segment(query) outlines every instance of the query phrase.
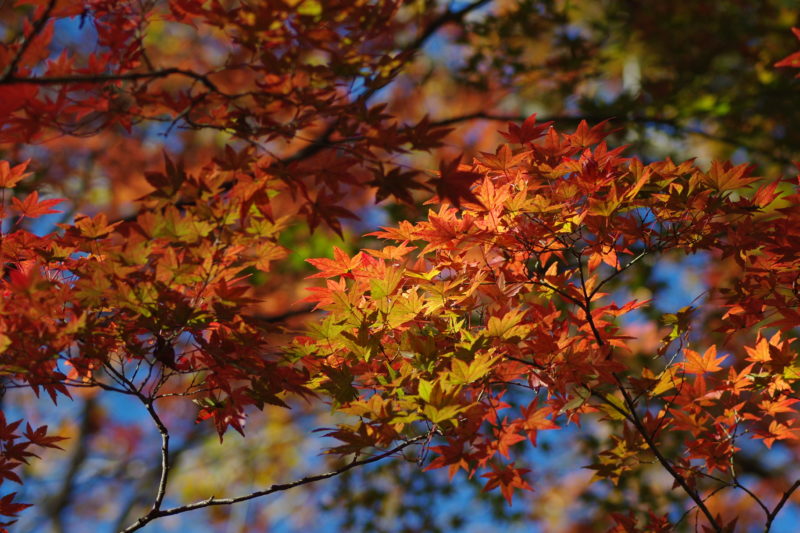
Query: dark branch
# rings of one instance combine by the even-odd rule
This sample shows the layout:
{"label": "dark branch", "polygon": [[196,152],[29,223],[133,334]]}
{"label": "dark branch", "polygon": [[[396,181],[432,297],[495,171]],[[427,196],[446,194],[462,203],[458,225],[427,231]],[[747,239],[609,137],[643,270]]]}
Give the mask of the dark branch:
{"label": "dark branch", "polygon": [[619,388],[627,405],[631,415],[630,419],[639,433],[640,433],[648,447],[662,466],[673,478],[690,497],[705,516],[714,531],[721,532],[721,528],[701,497],[695,490],[690,487],[687,481],[681,473],[677,471],[661,452],[641,421],[635,410],[635,404],[627,391],[620,382]]}
{"label": "dark branch", "polygon": [[246,501],[268,495],[277,492],[285,491],[296,487],[313,483],[337,476],[351,469],[378,461],[390,456],[421,440],[426,439],[428,435],[419,435],[385,452],[366,459],[354,461],[338,469],[325,473],[308,476],[291,482],[280,484],[275,484],[266,489],[240,496],[222,499],[217,499],[213,496],[208,499],[151,513],[141,518],[135,523],[125,529],[120,533],[129,533],[138,530],[151,521],[160,517],[174,515],[207,507],[233,504]]}
{"label": "dark branch", "polygon": [[776,517],[791,496],[800,486],[800,480],[796,480],[793,484],[782,496],[781,500],[777,504],[773,510],[773,511],[768,514],[767,521],[765,525],[765,533],[770,531],[773,522]]}
{"label": "dark branch", "polygon": [[20,84],[49,85],[95,84],[122,81],[134,81],[138,80],[162,78],[174,75],[179,75],[191,78],[203,84],[211,91],[220,93],[218,87],[205,75],[189,70],[172,67],[160,70],[145,72],[131,72],[119,74],[100,74],[65,76],[39,77],[19,77],[8,74],[0,81],[0,85]]}
{"label": "dark branch", "polygon": [[[114,526],[110,529],[113,531],[122,531],[130,520],[130,516],[134,508],[140,505],[145,505],[149,504],[140,489],[148,488],[158,481],[161,475],[161,464],[159,467],[148,470],[148,474],[138,479],[137,488],[133,493],[132,497],[123,505],[121,510],[114,522]],[[183,455],[207,435],[208,426],[201,424],[195,424],[186,436],[180,440],[178,446],[170,446],[168,461],[171,470],[174,470],[182,455]]]}
{"label": "dark branch", "polygon": [[[788,165],[794,163],[791,159],[777,155],[773,151],[757,147],[739,139],[732,137],[710,133],[702,129],[685,126],[673,119],[637,115],[616,117],[595,115],[574,116],[570,115],[537,116],[537,121],[544,122],[551,121],[558,123],[576,124],[583,120],[592,123],[598,123],[610,119],[620,123],[627,123],[640,124],[646,126],[659,126],[671,128],[685,135],[697,135],[715,141],[741,148],[780,164]],[[527,117],[519,115],[486,113],[480,111],[429,122],[431,126],[448,126],[474,120],[480,120],[515,123],[524,121]]]}
{"label": "dark branch", "polygon": [[157,512],[160,508],[165,496],[170,468],[169,443],[170,436],[167,427],[160,418],[155,409],[152,400],[144,404],[147,410],[154,422],[161,436],[161,473],[156,495],[155,499],[153,503],[152,512]]}
{"label": "dark branch", "polygon": [[[698,492],[691,487],[684,476],[668,461],[656,444],[653,437],[647,430],[636,411],[636,404],[628,391],[623,385],[621,379],[614,373],[619,390],[630,413],[624,413],[622,409],[616,408],[621,413],[630,421],[641,436],[650,450],[664,469],[670,474],[675,481],[695,503],[705,516],[714,531],[721,532],[721,528]],[[583,308],[598,346],[606,345],[593,319],[591,312],[591,298],[587,290],[583,265],[580,255],[578,256],[581,287],[584,297]]]}
{"label": "dark branch", "polygon": [[404,48],[404,52],[414,52],[422,48],[427,41],[440,29],[444,26],[451,23],[459,23],[471,12],[489,3],[492,0],[478,0],[457,11],[447,10],[429,24],[418,37]]}
{"label": "dark branch", "polygon": [[56,0],[50,0],[43,14],[34,24],[31,33],[22,43],[16,54],[9,64],[7,69],[2,79],[0,79],[0,83],[7,83],[7,80],[12,79],[17,68],[25,53],[37,36],[41,33],[50,17],[50,15],[56,4]]}

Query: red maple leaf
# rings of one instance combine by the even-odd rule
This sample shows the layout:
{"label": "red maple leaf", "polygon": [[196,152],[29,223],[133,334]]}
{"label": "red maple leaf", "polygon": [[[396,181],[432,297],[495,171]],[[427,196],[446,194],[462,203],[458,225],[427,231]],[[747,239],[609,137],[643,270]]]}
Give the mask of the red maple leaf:
{"label": "red maple leaf", "polygon": [[482,174],[468,170],[466,164],[462,167],[460,164],[462,156],[459,156],[448,163],[444,162],[440,163],[440,178],[433,180],[438,198],[449,202],[454,206],[458,208],[463,200],[465,200],[475,204],[482,205],[470,188],[479,179],[483,177]]}
{"label": "red maple leaf", "polygon": [[49,448],[64,449],[54,443],[67,440],[65,437],[53,436],[47,436],[48,425],[46,425],[33,429],[30,425],[26,423],[26,429],[24,433],[25,438],[29,440],[33,444],[42,447]]}
{"label": "red maple leaf", "polygon": [[513,463],[510,465],[492,465],[492,471],[480,476],[489,479],[483,489],[483,493],[500,486],[501,492],[510,506],[512,502],[514,488],[533,491],[532,488],[521,476],[531,471],[528,469],[514,468]]}
{"label": "red maple leaf", "polygon": [[510,143],[521,144],[529,143],[538,138],[544,135],[554,122],[550,121],[537,125],[536,122],[536,114],[534,113],[527,118],[523,123],[521,127],[511,123],[508,124],[509,132],[499,132],[503,137],[507,139]]}
{"label": "red maple leaf", "polygon": [[[800,68],[800,52],[795,52],[775,63],[774,66],[779,68],[783,67]],[[800,40],[800,28],[792,28],[794,35]],[[800,77],[799,73],[796,77]]]}
{"label": "red maple leaf", "polygon": [[50,199],[39,201],[38,191],[34,191],[21,201],[17,198],[12,199],[13,206],[19,211],[21,218],[27,217],[30,218],[37,218],[43,215],[50,214],[60,213],[62,212],[51,208],[62,202],[62,199]]}

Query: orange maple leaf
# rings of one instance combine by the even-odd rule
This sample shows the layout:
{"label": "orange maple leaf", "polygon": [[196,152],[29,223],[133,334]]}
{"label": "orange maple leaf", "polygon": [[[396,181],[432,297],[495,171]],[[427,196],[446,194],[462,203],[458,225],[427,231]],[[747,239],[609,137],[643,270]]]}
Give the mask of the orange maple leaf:
{"label": "orange maple leaf", "polygon": [[727,355],[716,356],[716,346],[711,345],[701,357],[698,352],[688,349],[685,350],[685,356],[686,360],[683,364],[684,371],[689,374],[703,374],[715,372],[722,369],[720,363],[726,359]]}

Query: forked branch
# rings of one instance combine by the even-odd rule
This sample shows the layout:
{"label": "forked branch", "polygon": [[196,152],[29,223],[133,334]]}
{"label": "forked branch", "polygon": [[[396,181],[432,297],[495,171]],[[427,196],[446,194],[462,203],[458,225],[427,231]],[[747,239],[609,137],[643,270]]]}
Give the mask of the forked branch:
{"label": "forked branch", "polygon": [[428,438],[427,433],[412,438],[385,452],[365,459],[353,461],[342,467],[329,472],[307,476],[291,482],[273,485],[265,489],[240,496],[218,499],[212,496],[207,499],[188,504],[160,510],[154,510],[142,517],[122,531],[121,533],[128,533],[139,530],[148,523],[157,518],[178,514],[213,506],[231,505],[268,495],[273,493],[280,492],[304,485],[310,484],[340,475],[354,468],[376,462],[393,455],[413,444]]}

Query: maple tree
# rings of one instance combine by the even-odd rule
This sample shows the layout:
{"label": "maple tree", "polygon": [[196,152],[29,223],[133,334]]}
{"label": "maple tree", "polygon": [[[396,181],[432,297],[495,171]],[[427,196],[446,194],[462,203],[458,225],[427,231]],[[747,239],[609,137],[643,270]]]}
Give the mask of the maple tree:
{"label": "maple tree", "polygon": [[[53,401],[75,396],[84,400],[83,439],[96,432],[97,395],[127,398],[144,410],[160,438],[156,475],[141,504],[121,513],[117,529],[134,532],[168,516],[232,505],[359,471],[406,451],[427,471],[446,468],[449,480],[468,478],[512,504],[517,493],[541,488],[527,452],[547,434],[581,424],[604,428],[587,451],[594,480],[620,485],[657,467],[670,498],[641,511],[624,505],[603,518],[616,531],[668,531],[692,521],[709,531],[724,531],[757,523],[769,530],[800,484],[752,466],[752,450],[780,448],[796,454],[797,357],[800,183],[796,177],[757,177],[751,164],[676,162],[666,156],[643,162],[623,147],[609,147],[610,122],[575,120],[623,111],[616,123],[684,128],[685,116],[665,117],[666,100],[652,117],[627,113],[628,89],[609,107],[551,119],[578,125],[571,133],[533,115],[508,125],[498,148],[466,157],[448,153],[445,142],[463,122],[506,120],[508,114],[484,110],[433,120],[424,113],[403,115],[405,104],[425,109],[426,89],[402,87],[424,77],[448,77],[433,68],[421,75],[418,57],[435,36],[449,29],[472,52],[462,73],[465,85],[495,89],[505,75],[489,58],[492,40],[524,33],[528,8],[549,33],[569,25],[572,10],[550,3],[360,1],[106,1],[20,0],[0,8],[11,15],[0,51],[0,171],[3,265],[0,351],[4,389],[30,390]],[[184,502],[171,499],[179,450],[211,426],[221,440],[229,429],[245,434],[245,418],[254,411],[282,412],[303,405],[331,407],[340,422],[325,433],[339,442],[326,451],[341,460],[328,472],[278,480],[235,496],[222,487]],[[706,294],[689,306],[664,312],[624,290],[632,278],[661,261],[703,254],[716,265]],[[0,411],[0,512],[9,526],[29,505],[6,486],[23,483],[22,468],[45,449],[70,445],[57,431],[16,417]],[[553,95],[580,92],[579,81],[608,66],[589,36],[550,46],[552,71],[541,74],[512,50],[504,50],[516,82],[555,83]],[[370,232],[382,244],[356,253],[353,229],[372,198],[411,206],[430,194],[428,215]],[[285,307],[287,283],[299,294],[307,271],[288,267],[293,246],[328,229],[341,238],[328,257],[307,259],[325,284],[308,287],[307,306]],[[779,164],[787,159],[765,137],[752,146],[709,129],[692,132]],[[737,118],[715,98],[699,115],[725,127]],[[87,441],[78,441],[63,498],[69,493]],[[154,127],[162,127],[165,149],[142,153]],[[648,347],[631,333],[638,320],[653,325]],[[86,163],[99,164],[110,183],[97,185]],[[634,9],[640,32],[658,25]],[[481,101],[480,94],[464,90],[459,106]],[[88,198],[106,188],[113,192],[103,206]],[[176,440],[175,427],[188,419],[193,428]],[[419,161],[436,161],[439,172],[420,171]],[[775,66],[797,67],[796,53]],[[750,503],[724,508],[737,495]],[[51,503],[57,516],[69,501]],[[301,316],[305,333],[289,320]],[[580,17],[592,7],[578,1]],[[275,415],[288,428],[292,417]]]}

